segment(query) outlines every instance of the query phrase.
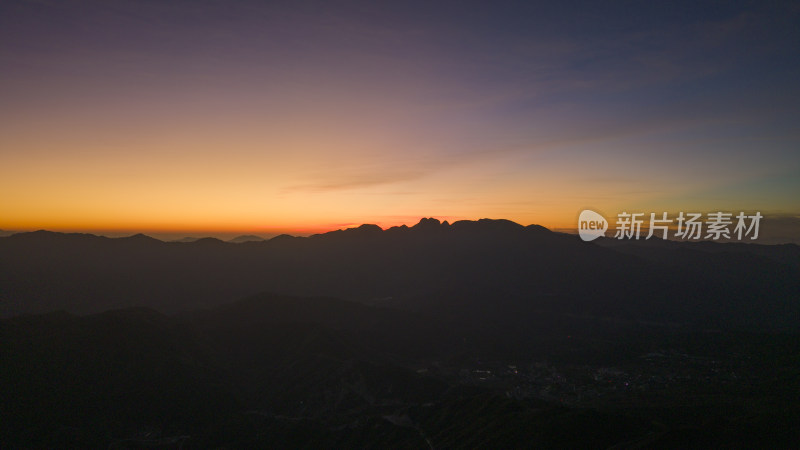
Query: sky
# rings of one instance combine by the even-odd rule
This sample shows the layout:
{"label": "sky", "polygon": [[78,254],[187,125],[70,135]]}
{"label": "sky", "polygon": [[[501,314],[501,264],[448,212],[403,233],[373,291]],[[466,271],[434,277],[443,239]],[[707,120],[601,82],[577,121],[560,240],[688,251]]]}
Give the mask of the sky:
{"label": "sky", "polygon": [[371,223],[384,227],[415,223],[423,216],[448,220],[501,218],[558,229],[575,228],[579,211],[589,208],[612,217],[620,212],[761,212],[766,218],[761,230],[800,242],[800,26],[800,6],[797,2],[465,1],[440,2],[176,0],[18,1],[0,1],[0,229],[191,235],[305,234]]}

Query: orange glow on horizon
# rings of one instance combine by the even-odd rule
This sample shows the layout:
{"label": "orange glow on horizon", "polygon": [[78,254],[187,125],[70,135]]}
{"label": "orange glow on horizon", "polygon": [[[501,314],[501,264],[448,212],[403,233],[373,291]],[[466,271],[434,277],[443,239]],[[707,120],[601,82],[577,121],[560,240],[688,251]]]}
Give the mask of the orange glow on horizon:
{"label": "orange glow on horizon", "polygon": [[[86,233],[111,236],[123,236],[141,233],[154,236],[173,236],[216,237],[221,236],[232,237],[240,235],[255,235],[266,237],[284,234],[299,236],[305,236],[343,229],[354,228],[364,224],[375,224],[385,230],[397,226],[413,226],[426,216],[451,223],[461,220],[477,220],[482,218],[499,219],[503,217],[475,217],[471,218],[435,215],[409,216],[398,218],[377,219],[373,220],[366,219],[360,222],[321,222],[317,224],[296,224],[272,225],[257,227],[243,223],[234,224],[221,222],[202,224],[177,224],[167,225],[143,222],[137,226],[108,224],[100,225],[87,222],[57,223],[18,223],[0,226],[2,230],[18,232],[41,230],[70,233]],[[523,221],[508,219],[523,225],[541,225],[553,230],[574,228],[572,222],[553,225],[545,222],[527,223]]]}

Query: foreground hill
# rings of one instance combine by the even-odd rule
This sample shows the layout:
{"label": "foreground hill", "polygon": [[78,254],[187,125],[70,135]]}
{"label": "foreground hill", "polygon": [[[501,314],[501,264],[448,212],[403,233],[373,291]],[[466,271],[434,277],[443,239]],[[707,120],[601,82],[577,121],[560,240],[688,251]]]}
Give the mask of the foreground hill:
{"label": "foreground hill", "polygon": [[502,332],[448,327],[424,316],[333,299],[260,295],[226,305],[168,316],[148,308],[132,308],[82,316],[61,312],[0,320],[0,398],[0,446],[7,448],[255,448],[408,447],[419,448],[558,448],[655,447],[660,448],[783,447],[798,440],[798,342],[796,335],[666,332],[660,329],[638,329],[619,334],[589,332],[575,336],[536,338],[525,351],[510,357],[490,346],[492,341],[511,347]]}

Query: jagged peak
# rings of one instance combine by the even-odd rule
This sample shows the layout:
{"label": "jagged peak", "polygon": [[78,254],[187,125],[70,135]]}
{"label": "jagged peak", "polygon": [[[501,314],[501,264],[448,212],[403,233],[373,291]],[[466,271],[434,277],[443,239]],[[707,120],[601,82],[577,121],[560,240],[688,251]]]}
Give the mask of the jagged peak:
{"label": "jagged peak", "polygon": [[431,217],[429,218],[421,218],[419,222],[415,225],[411,227],[416,229],[423,228],[431,228],[438,227],[443,224],[436,218]]}

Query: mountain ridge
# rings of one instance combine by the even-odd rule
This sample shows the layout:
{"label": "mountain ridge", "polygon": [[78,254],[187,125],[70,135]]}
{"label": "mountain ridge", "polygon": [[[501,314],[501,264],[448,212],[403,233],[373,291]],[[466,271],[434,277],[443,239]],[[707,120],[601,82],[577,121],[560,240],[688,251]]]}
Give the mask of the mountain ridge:
{"label": "mountain ridge", "polygon": [[[297,236],[290,234],[283,234],[267,239],[252,235],[241,235],[223,242],[230,243],[236,243],[269,241],[276,238],[287,236],[297,238],[332,236],[344,233],[362,233],[418,231],[450,228],[454,230],[465,229],[481,229],[485,231],[495,228],[499,229],[502,227],[535,229],[552,232],[544,226],[534,224],[525,226],[506,219],[490,219],[486,218],[475,220],[460,220],[451,224],[446,221],[442,222],[434,218],[421,218],[417,224],[411,226],[403,225],[389,227],[384,229],[375,224],[362,224],[356,227],[328,231],[307,236]],[[137,233],[131,236],[111,237],[91,233],[61,232],[42,229],[41,230],[17,232],[8,236],[0,236],[4,238],[25,239],[48,236],[52,238],[62,237],[74,239],[95,237],[116,240],[122,239],[133,240],[155,240],[167,243],[192,243],[206,239],[221,240],[213,237],[187,237],[175,240],[165,241],[148,235],[144,233]]]}
{"label": "mountain ridge", "polygon": [[151,306],[170,313],[216,305],[265,291],[298,296],[327,296],[435,315],[447,319],[521,328],[535,317],[558,317],[565,314],[626,323],[651,322],[696,327],[727,327],[797,329],[800,325],[800,247],[790,245],[766,246],[756,244],[613,241],[582,242],[577,236],[555,232],[539,226],[525,226],[506,220],[491,220],[444,222],[428,217],[411,227],[401,226],[384,229],[372,224],[305,237],[281,235],[265,241],[232,243],[209,237],[189,243],[164,242],[141,234],[122,238],[40,231],[0,238],[0,316],[60,309],[83,313],[130,306]]}

